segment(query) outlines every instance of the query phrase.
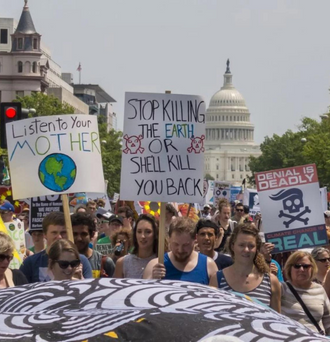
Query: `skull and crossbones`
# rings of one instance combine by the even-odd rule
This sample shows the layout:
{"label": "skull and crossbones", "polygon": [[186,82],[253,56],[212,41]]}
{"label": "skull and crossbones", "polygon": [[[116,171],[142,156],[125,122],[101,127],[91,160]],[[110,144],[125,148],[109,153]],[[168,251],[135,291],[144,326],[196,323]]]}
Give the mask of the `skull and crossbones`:
{"label": "skull and crossbones", "polygon": [[136,136],[135,135],[129,136],[127,134],[123,137],[126,141],[126,144],[125,142],[126,148],[122,151],[126,154],[128,153],[133,154],[137,154],[137,152],[140,152],[141,154],[144,152],[144,148],[142,147],[141,146],[141,140],[143,139],[142,135]]}
{"label": "skull and crossbones", "polygon": [[[303,222],[307,226],[309,219],[308,217],[301,217],[307,213],[311,213],[311,211],[307,205],[304,208],[303,195],[302,191],[298,188],[291,188],[293,189],[283,190],[274,195],[270,196],[270,199],[277,201],[282,199],[283,209],[285,210],[280,210],[278,217],[280,218],[283,217],[290,219],[283,222],[286,228],[289,228],[290,224],[296,221]],[[288,211],[290,213],[285,213],[284,211]],[[293,214],[298,213],[295,215]]]}

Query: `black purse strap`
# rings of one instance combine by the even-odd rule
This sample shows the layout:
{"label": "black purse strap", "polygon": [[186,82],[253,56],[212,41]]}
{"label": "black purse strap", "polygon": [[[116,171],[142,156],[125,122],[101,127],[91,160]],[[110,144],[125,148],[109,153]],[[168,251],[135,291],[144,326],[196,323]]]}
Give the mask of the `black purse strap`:
{"label": "black purse strap", "polygon": [[292,285],[288,282],[286,282],[286,283],[293,294],[297,300],[300,304],[306,314],[310,320],[314,325],[317,329],[318,331],[321,335],[325,335],[325,333],[321,328],[315,319],[312,315],[307,307],[297,292]]}

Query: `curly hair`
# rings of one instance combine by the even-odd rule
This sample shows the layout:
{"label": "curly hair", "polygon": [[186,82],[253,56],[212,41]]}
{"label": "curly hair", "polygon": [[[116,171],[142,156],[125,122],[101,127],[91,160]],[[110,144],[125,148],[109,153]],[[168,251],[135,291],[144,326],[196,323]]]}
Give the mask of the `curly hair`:
{"label": "curly hair", "polygon": [[71,215],[71,219],[72,227],[75,226],[84,225],[88,227],[90,238],[93,238],[96,231],[96,226],[95,222],[93,218],[90,214],[83,212],[78,212],[76,213]]}
{"label": "curly hair", "polygon": [[232,233],[227,240],[226,245],[226,250],[228,250],[233,260],[235,259],[234,250],[233,252],[232,246],[236,241],[239,234],[251,235],[255,238],[256,242],[256,254],[254,258],[253,262],[258,271],[263,274],[269,272],[269,268],[265,261],[264,257],[260,252],[262,244],[262,241],[259,235],[258,231],[253,224],[246,222],[247,223],[240,224],[235,227]]}
{"label": "curly hair", "polygon": [[228,200],[224,198],[223,198],[219,200],[218,205],[218,209],[220,213],[224,207],[225,208],[229,207],[231,210],[231,206]]}
{"label": "curly hair", "polygon": [[128,248],[129,250],[132,246],[132,231],[128,228],[121,228],[120,230],[114,233],[111,237],[111,241],[113,246],[115,246],[117,242],[119,234],[120,235],[125,235],[127,237],[128,243]]}

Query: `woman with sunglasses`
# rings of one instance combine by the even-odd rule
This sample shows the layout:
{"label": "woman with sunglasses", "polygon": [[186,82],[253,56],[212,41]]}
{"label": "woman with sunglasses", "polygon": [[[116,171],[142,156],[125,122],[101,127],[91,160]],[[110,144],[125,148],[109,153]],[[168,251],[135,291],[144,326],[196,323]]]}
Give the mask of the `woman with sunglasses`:
{"label": "woman with sunglasses", "polygon": [[50,248],[48,253],[49,261],[48,267],[54,276],[54,280],[72,280],[76,271],[81,264],[79,254],[77,248],[70,240],[60,239],[53,243]]}
{"label": "woman with sunglasses", "polygon": [[21,285],[28,284],[28,282],[24,274],[20,271],[15,269],[12,270],[8,268],[10,263],[13,258],[13,254],[15,249],[14,243],[10,236],[0,231],[0,288],[4,288]]}
{"label": "woman with sunglasses", "polygon": [[329,250],[323,247],[316,247],[312,250],[311,254],[315,261],[318,270],[313,281],[317,283],[322,285],[324,283],[330,264],[330,257]]}
{"label": "woman with sunglasses", "polygon": [[288,282],[281,283],[282,287],[282,296],[281,301],[282,309],[282,313],[290,318],[295,320],[317,332],[319,331],[309,318],[291,290],[289,283],[298,294],[320,327],[324,330],[326,335],[330,335],[330,303],[326,293],[322,285],[312,282],[317,272],[317,266],[311,254],[304,251],[296,251],[289,257],[284,267],[284,272]]}
{"label": "woman with sunglasses", "polygon": [[233,260],[233,265],[219,271],[212,276],[210,281],[210,285],[219,288],[223,290],[239,292],[257,300],[279,312],[280,312],[280,296],[281,288],[277,277],[273,274],[271,274],[263,256],[260,251],[262,243],[259,233],[253,223],[249,222],[236,226],[227,241],[227,248]]}

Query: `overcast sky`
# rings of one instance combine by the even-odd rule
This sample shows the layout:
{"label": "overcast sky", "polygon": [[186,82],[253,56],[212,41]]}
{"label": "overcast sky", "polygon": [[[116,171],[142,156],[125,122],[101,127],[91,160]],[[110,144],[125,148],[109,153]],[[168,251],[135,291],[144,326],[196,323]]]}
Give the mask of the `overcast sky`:
{"label": "overcast sky", "polygon": [[[169,89],[174,93],[202,95],[208,104],[212,95],[222,87],[227,58],[230,58],[234,84],[244,97],[251,114],[251,120],[255,125],[256,142],[261,143],[266,135],[282,134],[288,129],[296,130],[302,117],[307,116],[319,119],[319,115],[325,113],[330,103],[329,89],[330,85],[330,61],[329,26],[330,0],[325,0],[251,0],[93,0],[29,0],[29,5],[36,29],[42,36],[42,40],[51,50],[54,61],[61,65],[63,72],[72,72],[78,84],[77,64],[82,63],[82,83],[97,83],[118,101],[113,107],[118,117],[118,128],[122,130],[124,91],[161,92]],[[0,0],[0,17],[20,18],[24,0]]]}

